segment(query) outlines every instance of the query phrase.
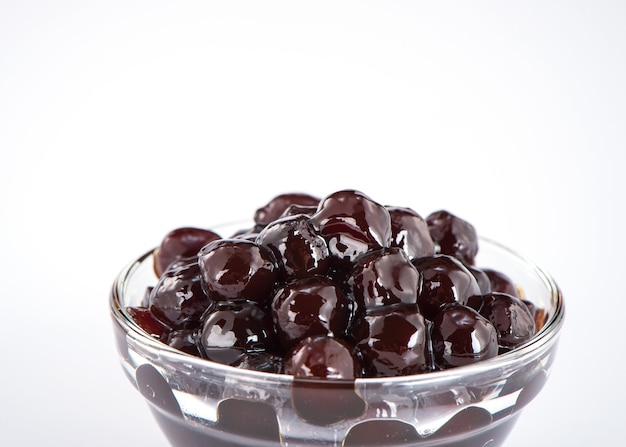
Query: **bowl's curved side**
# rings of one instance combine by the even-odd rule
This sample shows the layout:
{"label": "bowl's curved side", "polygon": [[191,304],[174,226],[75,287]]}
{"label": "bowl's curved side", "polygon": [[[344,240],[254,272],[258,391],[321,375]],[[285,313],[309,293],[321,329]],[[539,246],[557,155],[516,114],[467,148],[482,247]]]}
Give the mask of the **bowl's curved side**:
{"label": "bowl's curved side", "polygon": [[149,403],[152,411],[173,445],[250,446],[363,446],[367,445],[422,446],[447,446],[501,445],[520,412],[537,394],[546,382],[555,353],[564,315],[561,292],[551,277],[530,261],[489,240],[481,240],[481,250],[476,266],[493,266],[514,278],[529,299],[548,311],[542,328],[532,340],[516,350],[489,360],[465,367],[414,376],[370,379],[332,383],[294,380],[291,376],[244,370],[196,358],[164,345],[144,332],[132,319],[125,308],[143,303],[147,288],[157,282],[152,267],[152,252],[147,253],[122,271],[113,286],[110,303],[115,337],[123,368],[130,381]]}

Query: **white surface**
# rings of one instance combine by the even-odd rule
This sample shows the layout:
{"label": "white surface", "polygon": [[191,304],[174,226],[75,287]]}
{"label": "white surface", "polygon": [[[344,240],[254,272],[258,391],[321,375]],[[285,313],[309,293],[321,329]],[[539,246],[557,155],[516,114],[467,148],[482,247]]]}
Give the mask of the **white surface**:
{"label": "white surface", "polygon": [[474,223],[480,233],[503,242],[536,260],[555,276],[566,296],[567,319],[554,372],[543,392],[525,411],[507,446],[622,446],[623,364],[623,276],[625,243],[626,89],[626,3],[618,1],[437,2],[436,6],[407,1],[365,2],[260,2],[160,1],[0,1],[0,273],[2,281],[2,343],[0,443],[7,446],[162,446],[166,444],[140,397],[125,380],[114,350],[107,306],[108,290],[118,270],[176,226],[209,224],[247,215],[277,193],[299,190],[324,195],[340,188],[357,188],[383,203],[410,206],[424,214],[444,207]]}

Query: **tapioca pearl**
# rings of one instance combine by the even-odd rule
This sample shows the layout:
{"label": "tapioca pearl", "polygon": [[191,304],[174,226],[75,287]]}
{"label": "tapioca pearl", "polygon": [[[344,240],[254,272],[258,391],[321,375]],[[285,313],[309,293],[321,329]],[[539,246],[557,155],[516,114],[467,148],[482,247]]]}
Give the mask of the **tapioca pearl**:
{"label": "tapioca pearl", "polygon": [[390,216],[392,233],[391,246],[401,248],[406,252],[410,259],[420,258],[426,256],[431,256],[435,254],[435,246],[429,231],[426,221],[416,212],[410,208],[387,206]]}
{"label": "tapioca pearl", "polygon": [[473,264],[478,251],[478,239],[476,230],[472,224],[445,210],[439,210],[428,215],[426,219],[431,236],[438,248],[438,253],[444,254],[456,257],[462,260],[468,264]]}
{"label": "tapioca pearl", "polygon": [[222,431],[236,434],[238,438],[242,439],[249,438],[250,446],[254,445],[254,441],[275,442],[280,446],[280,429],[276,412],[272,406],[264,402],[232,398],[221,401],[217,408],[217,428]]}
{"label": "tapioca pearl", "polygon": [[196,259],[192,258],[182,263],[176,263],[166,270],[150,293],[149,302],[149,307],[152,314],[161,321],[174,329],[181,329],[199,325],[202,315],[213,307],[215,303],[205,292],[202,285],[200,268]]}
{"label": "tapioca pearl", "polygon": [[270,314],[253,302],[222,304],[216,310],[207,315],[200,329],[198,344],[203,357],[216,362],[231,365],[236,365],[244,359],[246,355],[265,352],[274,353],[280,351],[278,342]]}
{"label": "tapioca pearl", "polygon": [[534,316],[522,300],[514,296],[503,293],[494,292],[483,297],[480,313],[493,324],[497,331],[499,345],[505,348],[511,349],[517,347],[531,339],[536,331],[535,320]]}
{"label": "tapioca pearl", "polygon": [[412,261],[422,277],[422,286],[417,301],[420,310],[427,319],[432,320],[444,305],[455,303],[466,305],[472,297],[481,296],[481,290],[476,279],[460,260],[448,255],[437,255],[429,257],[425,257]]}
{"label": "tapioca pearl", "polygon": [[374,419],[362,422],[351,427],[348,432],[342,445],[344,447],[387,446],[408,446],[419,445],[421,438],[414,426],[405,422],[398,420],[379,420]]}
{"label": "tapioca pearl", "polygon": [[257,209],[254,215],[254,221],[257,226],[264,226],[278,219],[285,213],[288,208],[293,206],[312,207],[317,207],[319,203],[320,199],[309,194],[303,193],[287,193],[276,196],[263,206]]}
{"label": "tapioca pearl", "polygon": [[326,426],[336,424],[342,421],[357,419],[363,415],[367,407],[366,403],[355,390],[354,382],[349,380],[316,379],[297,377],[292,381],[292,405],[299,418],[313,425]]}
{"label": "tapioca pearl", "polygon": [[[459,436],[471,434],[490,425],[493,420],[491,413],[486,409],[479,407],[467,407],[455,414],[434,433],[427,438],[432,440],[439,439],[453,438]],[[464,445],[464,441],[457,441],[459,446]],[[482,444],[472,444],[470,445],[484,445]]]}
{"label": "tapioca pearl", "polygon": [[459,304],[453,304],[444,307],[434,318],[431,330],[432,349],[435,365],[441,369],[453,368],[470,364],[494,357],[498,354],[498,336],[495,328],[488,320],[473,309]]}
{"label": "tapioca pearl", "polygon": [[182,227],[170,231],[163,239],[159,247],[155,250],[154,261],[156,274],[160,277],[173,262],[184,258],[195,257],[202,247],[212,241],[220,239],[218,234],[210,230],[201,228],[189,227]]}
{"label": "tapioca pearl", "polygon": [[430,371],[431,367],[427,326],[424,318],[418,311],[417,306],[394,306],[369,313],[356,322],[352,331],[352,335],[363,358],[363,364],[366,375],[370,377],[389,377],[422,373]]}
{"label": "tapioca pearl", "polygon": [[182,412],[180,406],[173,393],[167,381],[156,368],[149,364],[143,364],[138,367],[135,373],[135,376],[138,390],[150,403],[161,410],[176,416],[182,417]]}
{"label": "tapioca pearl", "polygon": [[286,349],[290,349],[305,338],[320,335],[345,336],[352,319],[353,303],[345,294],[342,289],[326,277],[315,276],[292,281],[277,291],[272,301],[271,307],[274,324],[281,342]]}
{"label": "tapioca pearl", "polygon": [[513,296],[520,297],[518,289],[512,279],[507,275],[499,271],[495,270],[491,268],[484,268],[483,271],[488,278],[490,283],[490,292],[494,292],[505,293]]}
{"label": "tapioca pearl", "polygon": [[274,257],[270,250],[246,239],[222,239],[208,244],[200,252],[198,258],[203,286],[208,296],[216,301],[224,301],[245,300],[263,303],[269,302],[277,280],[277,269]]}
{"label": "tapioca pearl", "polygon": [[359,258],[347,279],[347,284],[357,304],[365,310],[398,304],[411,304],[415,306],[422,283],[420,274],[402,249],[397,247],[385,248],[365,255]]}
{"label": "tapioca pearl", "polygon": [[326,242],[310,224],[308,216],[300,214],[277,220],[267,225],[263,231],[256,237],[256,242],[272,251],[277,262],[281,279],[285,280],[325,274],[330,265],[330,253]]}
{"label": "tapioca pearl", "polygon": [[376,249],[391,246],[391,221],[389,213],[386,208],[359,191],[353,190],[344,190],[333,193],[320,201],[317,212],[310,217],[313,225],[327,242],[332,255],[337,263],[343,267],[355,261],[357,257],[372,249]]}

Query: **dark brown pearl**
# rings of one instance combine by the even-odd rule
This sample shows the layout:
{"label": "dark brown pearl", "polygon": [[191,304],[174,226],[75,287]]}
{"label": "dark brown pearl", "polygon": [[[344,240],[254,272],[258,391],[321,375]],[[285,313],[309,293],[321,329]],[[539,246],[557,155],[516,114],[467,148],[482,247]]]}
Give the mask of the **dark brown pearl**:
{"label": "dark brown pearl", "polygon": [[391,246],[400,247],[406,252],[410,259],[420,258],[426,256],[431,256],[435,254],[435,247],[426,222],[420,215],[410,208],[387,206],[391,219],[392,237]]}
{"label": "dark brown pearl", "polygon": [[200,269],[195,258],[184,261],[178,261],[165,271],[152,291],[149,297],[149,309],[161,321],[173,328],[198,327],[203,314],[212,308],[214,302],[205,292],[202,287]]}
{"label": "dark brown pearl", "polygon": [[201,355],[197,341],[197,331],[194,329],[179,329],[181,330],[176,330],[169,333],[164,337],[163,342],[172,347],[188,354],[200,357]]}
{"label": "dark brown pearl", "polygon": [[330,254],[325,240],[320,236],[310,224],[308,216],[302,214],[280,219],[268,224],[258,236],[256,242],[272,251],[279,267],[280,275],[283,280],[306,277],[325,274],[330,264]]}
{"label": "dark brown pearl", "polygon": [[155,273],[160,277],[171,264],[178,260],[185,258],[195,257],[202,247],[214,240],[220,239],[220,236],[215,232],[205,229],[189,227],[183,227],[171,231],[165,236],[160,245],[156,250],[154,259],[155,265]]}
{"label": "dark brown pearl", "polygon": [[431,333],[434,360],[437,367],[443,369],[465,365],[498,356],[498,342],[497,333],[493,325],[485,318],[473,309],[457,304],[453,304],[443,308],[434,318]]}
{"label": "dark brown pearl", "polygon": [[489,268],[487,269],[483,269],[483,271],[488,278],[490,283],[491,292],[505,293],[516,297],[520,297],[518,290],[513,281],[509,276],[501,272]]}
{"label": "dark brown pearl", "polygon": [[397,247],[393,247],[367,254],[359,258],[355,266],[348,277],[347,282],[358,306],[364,310],[397,304],[416,304],[418,295],[421,285],[421,278],[419,273],[403,250]]}
{"label": "dark brown pearl", "polygon": [[323,336],[304,338],[298,345],[292,349],[286,359],[284,372],[302,378],[343,379],[353,379],[360,376],[360,370],[359,363],[354,353],[354,348],[344,341],[335,337]]}
{"label": "dark brown pearl", "polygon": [[426,323],[423,317],[418,311],[416,306],[394,306],[385,308],[378,312],[368,314],[358,321],[352,333],[358,349],[362,352],[366,375],[372,377],[396,376],[423,373],[430,370],[430,359],[428,353],[428,339]]}
{"label": "dark brown pearl", "polygon": [[339,287],[328,278],[316,276],[293,281],[277,291],[272,303],[272,311],[274,323],[283,345],[287,348],[291,348],[305,338],[321,335],[330,335],[341,337],[346,334],[352,316],[352,303]]}
{"label": "dark brown pearl", "polygon": [[498,333],[499,344],[503,347],[508,348],[514,348],[526,342],[533,336],[536,331],[535,320],[533,315],[529,310],[525,303],[519,298],[508,294],[493,292],[483,297],[480,313],[494,325]]}
{"label": "dark brown pearl", "polygon": [[291,400],[294,409],[301,419],[315,425],[330,425],[343,420],[356,418],[363,414],[366,406],[362,398],[355,392],[354,379],[361,376],[360,364],[354,352],[354,347],[343,340],[334,337],[322,336],[303,339],[288,355],[285,364],[285,373],[294,375]]}
{"label": "dark brown pearl", "polygon": [[430,214],[426,219],[431,236],[433,240],[439,247],[439,253],[456,257],[471,265],[474,264],[474,259],[478,251],[478,238],[475,228],[468,222],[444,210],[441,210]]}
{"label": "dark brown pearl", "polygon": [[277,278],[277,270],[274,257],[268,249],[246,239],[224,239],[208,243],[199,254],[198,261],[202,275],[203,284],[208,295],[215,301],[232,301],[245,300],[263,303],[268,303],[271,298]]}
{"label": "dark brown pearl", "polygon": [[357,257],[369,251],[390,246],[391,242],[391,222],[389,213],[385,207],[375,202],[363,193],[353,190],[343,190],[332,194],[320,201],[318,210],[311,218],[312,223],[326,240],[330,251],[335,260],[340,266],[348,268],[355,261]]}
{"label": "dark brown pearl", "polygon": [[232,365],[238,364],[248,353],[271,352],[279,351],[278,344],[272,321],[271,316],[255,303],[249,302],[243,302],[234,304],[224,304],[207,316],[203,323],[199,337],[199,345],[204,357],[217,362]]}
{"label": "dark brown pearl", "polygon": [[467,304],[473,296],[480,297],[481,293],[480,287],[471,272],[457,258],[447,255],[437,255],[430,257],[425,257],[412,261],[422,276],[423,282],[422,288],[417,301],[420,310],[428,320],[432,320],[443,305],[454,303]]}
{"label": "dark brown pearl", "polygon": [[274,221],[282,216],[289,207],[294,206],[313,206],[317,207],[320,200],[319,198],[303,193],[288,193],[279,195],[270,200],[266,205],[256,210],[254,217],[255,224],[258,226],[264,226]]}
{"label": "dark brown pearl", "polygon": [[148,308],[138,307],[128,307],[126,310],[135,323],[151,336],[161,340],[170,330],[170,329],[154,316],[154,315]]}

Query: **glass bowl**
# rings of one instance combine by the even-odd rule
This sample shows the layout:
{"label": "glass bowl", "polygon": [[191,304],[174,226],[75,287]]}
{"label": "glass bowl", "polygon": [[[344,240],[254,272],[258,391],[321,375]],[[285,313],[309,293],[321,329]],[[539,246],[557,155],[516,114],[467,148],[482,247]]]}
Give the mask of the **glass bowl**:
{"label": "glass bowl", "polygon": [[247,370],[216,363],[178,351],[151,337],[136,324],[126,310],[127,306],[138,306],[145,298],[147,289],[156,283],[151,251],[129,265],[120,273],[113,286],[110,301],[115,337],[123,368],[128,378],[148,403],[153,414],[171,444],[177,446],[247,447],[370,446],[501,446],[524,407],[539,393],[546,381],[555,355],[559,333],[563,323],[564,311],[561,292],[552,278],[535,264],[498,243],[482,238],[475,266],[493,268],[511,277],[524,293],[526,299],[545,311],[543,326],[528,343],[512,351],[472,365],[417,375],[388,378],[364,378],[353,381],[328,381],[298,380],[291,376]]}

